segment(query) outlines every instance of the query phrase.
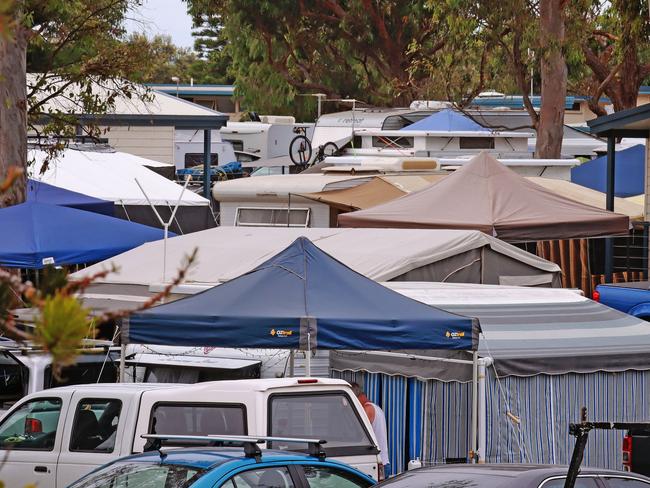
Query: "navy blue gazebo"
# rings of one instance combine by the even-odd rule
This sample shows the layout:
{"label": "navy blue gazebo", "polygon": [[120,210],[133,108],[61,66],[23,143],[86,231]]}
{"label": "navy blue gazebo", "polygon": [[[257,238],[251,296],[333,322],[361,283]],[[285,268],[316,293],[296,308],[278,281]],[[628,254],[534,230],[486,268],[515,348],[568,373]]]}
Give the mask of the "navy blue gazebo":
{"label": "navy blue gazebo", "polygon": [[477,350],[479,327],[477,319],[457,315],[426,305],[395,292],[352,270],[323,251],[306,238],[300,237],[284,250],[255,269],[226,283],[189,297],[135,314],[124,324],[122,343],[253,348],[383,350],[434,349]]}
{"label": "navy blue gazebo", "polygon": [[114,203],[111,201],[103,200],[55,186],[36,180],[28,179],[27,186],[26,200],[29,202],[36,202],[46,204],[63,206],[102,214],[110,216],[114,216]]}
{"label": "navy blue gazebo", "polygon": [[34,202],[24,203],[0,209],[0,229],[6,230],[0,239],[0,266],[30,269],[40,269],[49,264],[56,265],[70,265],[101,261],[136,247],[146,242],[162,239],[164,234],[162,230],[104,215],[77,209]]}

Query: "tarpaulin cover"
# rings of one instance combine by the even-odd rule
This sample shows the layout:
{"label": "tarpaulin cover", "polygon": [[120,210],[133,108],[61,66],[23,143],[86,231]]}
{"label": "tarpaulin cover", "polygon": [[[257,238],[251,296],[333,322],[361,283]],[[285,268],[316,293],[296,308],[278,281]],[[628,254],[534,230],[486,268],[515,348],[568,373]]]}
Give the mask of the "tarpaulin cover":
{"label": "tarpaulin cover", "polygon": [[475,229],[504,240],[523,241],[581,238],[625,234],[629,231],[629,217],[604,210],[563,197],[524,178],[502,164],[486,152],[482,152],[449,176],[422,190],[374,207],[340,215],[337,220],[342,227],[422,228],[455,229]]}
{"label": "tarpaulin cover", "polygon": [[[644,193],[645,177],[645,146],[640,144],[624,150],[616,151],[615,160],[615,197],[629,197]],[[602,192],[606,192],[607,178],[607,156],[602,156],[572,168],[571,173],[571,182]]]}
{"label": "tarpaulin cover", "polygon": [[300,237],[284,250],[248,273],[204,292],[133,315],[124,325],[125,342],[167,345],[300,349],[305,350],[309,348],[371,350],[412,349],[442,349],[469,350],[478,347],[478,320],[446,312],[405,297],[357,273],[321,250],[306,238]]}
{"label": "tarpaulin cover", "polygon": [[114,203],[62,188],[51,185],[37,180],[29,179],[27,185],[27,201],[53,205],[63,206],[93,212],[110,216],[114,216]]}
{"label": "tarpaulin cover", "polygon": [[491,133],[490,129],[486,128],[474,121],[470,118],[451,109],[444,109],[436,113],[418,121],[401,129],[403,131],[435,131],[458,132],[480,132]]}
{"label": "tarpaulin cover", "polygon": [[32,202],[22,204],[0,209],[0,229],[6,230],[0,240],[0,266],[9,267],[40,269],[47,264],[66,265],[94,262],[106,259],[147,242],[163,238],[163,231],[142,225],[103,215],[71,208]]}

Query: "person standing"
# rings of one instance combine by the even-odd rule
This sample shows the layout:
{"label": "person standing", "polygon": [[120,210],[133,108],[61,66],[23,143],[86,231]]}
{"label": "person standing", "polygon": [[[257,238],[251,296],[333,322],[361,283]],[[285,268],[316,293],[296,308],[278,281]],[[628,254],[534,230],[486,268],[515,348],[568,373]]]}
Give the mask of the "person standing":
{"label": "person standing", "polygon": [[382,409],[377,405],[370,401],[358,383],[351,383],[352,390],[357,397],[369,419],[377,440],[380,451],[381,466],[380,467],[380,479],[383,479],[387,467],[390,463],[387,440],[387,428],[385,415]]}

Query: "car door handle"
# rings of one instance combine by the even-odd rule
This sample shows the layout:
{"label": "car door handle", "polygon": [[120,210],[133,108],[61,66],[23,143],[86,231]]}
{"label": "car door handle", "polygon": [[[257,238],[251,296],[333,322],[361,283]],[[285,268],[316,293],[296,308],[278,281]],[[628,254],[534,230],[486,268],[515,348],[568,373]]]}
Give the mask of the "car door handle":
{"label": "car door handle", "polygon": [[46,473],[48,472],[48,470],[47,466],[35,466],[34,469],[35,472]]}

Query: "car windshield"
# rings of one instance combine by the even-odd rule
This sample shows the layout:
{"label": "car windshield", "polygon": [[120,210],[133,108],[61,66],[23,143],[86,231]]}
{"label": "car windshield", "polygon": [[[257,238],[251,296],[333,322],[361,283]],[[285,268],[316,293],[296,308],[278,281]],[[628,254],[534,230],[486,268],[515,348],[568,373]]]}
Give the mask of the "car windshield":
{"label": "car windshield", "polygon": [[110,465],[93,473],[73,484],[69,488],[181,488],[188,487],[203,474],[204,470],[194,467],[178,465],[163,465],[151,463],[119,462]]}

